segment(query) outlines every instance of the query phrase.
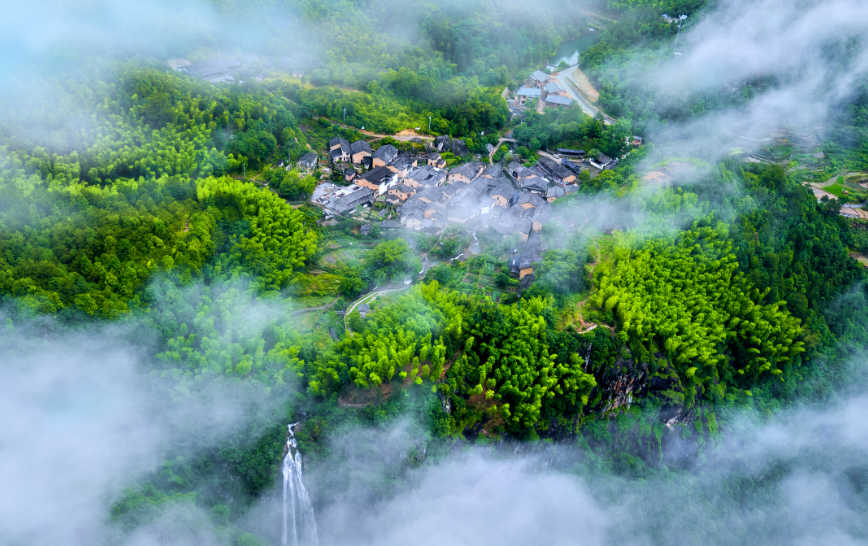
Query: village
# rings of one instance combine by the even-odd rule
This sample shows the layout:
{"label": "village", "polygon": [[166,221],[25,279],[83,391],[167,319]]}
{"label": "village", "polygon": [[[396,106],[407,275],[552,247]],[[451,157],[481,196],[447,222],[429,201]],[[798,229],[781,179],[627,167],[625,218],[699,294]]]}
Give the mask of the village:
{"label": "village", "polygon": [[[345,163],[366,169],[363,174],[351,174],[345,179],[351,184],[343,186],[330,182],[321,182],[314,191],[310,202],[324,209],[326,222],[337,216],[352,216],[378,202],[396,212],[379,222],[380,229],[401,229],[438,233],[450,226],[462,226],[468,230],[489,229],[504,237],[515,235],[523,244],[510,261],[510,271],[520,279],[532,274],[534,265],[541,260],[540,233],[552,216],[552,203],[579,190],[579,173],[586,170],[591,177],[616,165],[618,161],[601,154],[595,158],[586,158],[583,150],[559,149],[557,155],[543,155],[535,166],[525,166],[516,161],[489,164],[473,161],[447,169],[440,152],[461,150],[462,140],[437,136],[422,154],[401,153],[394,145],[385,144],[375,150],[365,141],[349,142],[341,137],[329,140],[329,162],[335,170]],[[316,160],[312,152],[298,162],[307,168]],[[370,225],[363,225],[361,230],[370,230]],[[341,171],[355,173],[354,168]]]}

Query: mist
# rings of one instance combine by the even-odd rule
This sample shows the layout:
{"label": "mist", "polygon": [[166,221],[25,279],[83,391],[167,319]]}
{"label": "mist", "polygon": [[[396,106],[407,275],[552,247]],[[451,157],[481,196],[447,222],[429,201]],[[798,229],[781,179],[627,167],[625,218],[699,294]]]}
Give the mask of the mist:
{"label": "mist", "polygon": [[[664,432],[663,465],[653,468],[631,463],[609,468],[596,452],[564,443],[555,446],[500,443],[485,447],[454,447],[449,455],[434,458],[417,467],[388,467],[391,452],[408,456],[407,444],[414,439],[403,426],[354,433],[376,440],[360,451],[346,450],[347,439],[335,439],[334,457],[317,463],[307,480],[315,490],[323,486],[320,474],[337,474],[342,478],[334,497],[317,511],[321,545],[366,544],[528,544],[646,545],[657,544],[863,544],[867,530],[864,515],[868,505],[868,444],[863,416],[868,409],[868,398],[861,394],[824,409],[803,407],[786,411],[771,418],[747,410],[729,416],[727,429],[715,436],[682,440],[682,429]],[[392,492],[377,491],[375,484],[396,474],[403,486]],[[677,463],[678,452],[694,453]]]}
{"label": "mist", "polygon": [[[315,501],[322,545],[461,544],[864,544],[868,539],[868,397],[858,391],[826,407],[796,407],[773,416],[748,410],[729,414],[721,434],[694,434],[682,426],[664,431],[666,441],[657,461],[626,455],[612,463],[577,437],[562,445],[501,443],[484,447],[456,441],[434,454],[427,450],[436,442],[412,416],[378,428],[349,428],[327,439],[327,455],[310,455],[305,478]],[[135,317],[120,324],[68,330],[42,319],[9,324],[0,338],[0,411],[7,417],[0,432],[0,542],[14,544],[166,544],[166,535],[201,544],[228,543],[228,525],[213,526],[215,516],[188,498],[167,502],[156,517],[132,530],[112,521],[111,506],[156,473],[169,455],[211,452],[245,431],[253,415],[279,415],[304,396],[291,386],[277,397],[259,382],[220,378],[226,363],[208,362],[212,377],[184,380],[160,370],[156,354],[160,327],[175,335],[167,312],[158,318]],[[868,52],[838,58],[834,52],[865,39],[868,5],[854,0],[801,1],[726,1],[682,32],[678,53],[650,69],[637,67],[634,81],[661,107],[764,79],[755,94],[671,123],[650,122],[648,169],[668,155],[701,157],[711,162],[769,144],[774,128],[821,133],[868,68]],[[77,101],[67,76],[104,70],[86,60],[92,55],[112,59],[146,58],[152,64],[202,48],[218,54],[321,52],[313,38],[323,27],[304,24],[293,10],[269,9],[256,24],[242,14],[201,2],[95,0],[84,5],[49,0],[10,6],[2,43],[0,89],[19,112],[2,123],[48,134],[58,126],[87,126],[96,109]],[[640,186],[633,200],[584,196],[552,216],[571,235],[640,227],[648,232],[671,234],[708,215],[708,208],[687,206],[676,216],[661,217],[645,202],[657,189]],[[266,326],[287,317],[287,304],[258,300],[249,286],[189,286],[167,294],[155,280],[150,292],[156,309],[181,301],[197,312],[206,306],[244,341],[261,335]],[[281,517],[274,489],[268,489],[233,525],[273,539]],[[416,31],[424,15],[405,11],[410,22],[395,40],[429,46]],[[677,182],[701,183],[713,170],[700,167]],[[235,305],[211,304],[219,290]],[[726,198],[739,193],[736,185],[720,189]],[[867,359],[857,354],[851,366],[863,368]]]}
{"label": "mist", "polygon": [[714,161],[727,157],[739,148],[749,154],[754,149],[773,143],[773,131],[782,130],[821,136],[835,120],[844,101],[852,96],[868,68],[868,53],[861,47],[868,18],[868,6],[855,0],[827,0],[819,2],[788,2],[773,0],[754,2],[727,0],[686,20],[675,51],[674,43],[669,43],[655,53],[658,62],[650,66],[638,57],[625,69],[629,84],[645,89],[657,109],[663,111],[679,104],[692,104],[694,112],[685,119],[649,121],[648,135],[662,151],[671,155],[694,156]]}
{"label": "mist", "polygon": [[[0,317],[7,327],[0,338],[0,353],[4,364],[0,372],[0,410],[7,418],[0,430],[0,481],[4,486],[0,499],[0,542],[11,544],[89,544],[117,540],[118,528],[111,522],[107,508],[148,474],[157,471],[170,452],[188,456],[217,447],[249,426],[254,415],[275,411],[265,387],[213,377],[208,381],[179,382],[153,371],[152,341],[156,334],[138,319],[119,325],[71,330],[49,320],[22,321],[14,326],[11,319]],[[171,520],[175,511],[182,510],[185,519],[199,510],[191,507],[172,509],[169,503],[162,520]],[[132,543],[151,543],[147,529],[141,529]],[[243,318],[256,325],[253,308]],[[152,525],[159,530],[159,520]]]}

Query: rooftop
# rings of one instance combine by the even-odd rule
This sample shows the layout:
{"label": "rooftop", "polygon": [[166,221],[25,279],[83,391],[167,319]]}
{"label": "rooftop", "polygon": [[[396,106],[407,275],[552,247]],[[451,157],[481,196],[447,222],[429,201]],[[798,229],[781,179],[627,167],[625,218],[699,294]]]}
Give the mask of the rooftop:
{"label": "rooftop", "polygon": [[544,82],[552,78],[549,74],[547,74],[539,70],[537,70],[532,73],[530,77],[535,80],[540,82]]}
{"label": "rooftop", "polygon": [[516,91],[516,95],[520,96],[537,97],[541,97],[541,90],[537,88],[527,87],[523,87]]}
{"label": "rooftop", "polygon": [[556,104],[561,105],[569,105],[573,102],[571,98],[557,95],[549,95],[546,99],[546,103]]}

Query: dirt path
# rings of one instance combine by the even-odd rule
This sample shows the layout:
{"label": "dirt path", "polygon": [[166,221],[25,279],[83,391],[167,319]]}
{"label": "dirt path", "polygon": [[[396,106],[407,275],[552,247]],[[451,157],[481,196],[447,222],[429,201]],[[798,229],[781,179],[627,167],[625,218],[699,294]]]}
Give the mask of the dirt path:
{"label": "dirt path", "polygon": [[839,176],[843,177],[846,182],[846,179],[861,176],[868,176],[868,171],[850,171],[845,173],[839,174],[833,176],[825,182],[813,183],[810,185],[816,188],[824,188],[831,185],[835,183]]}
{"label": "dirt path", "polygon": [[599,93],[590,82],[586,74],[577,67],[572,75],[573,80],[578,84],[578,88],[588,99],[594,103],[596,103],[599,98]]}
{"label": "dirt path", "polygon": [[288,316],[294,316],[309,312],[331,308],[340,298],[336,298],[335,300],[328,304],[319,307],[311,308],[307,308],[290,312]]}
{"label": "dirt path", "polygon": [[408,132],[411,130],[404,130],[397,134],[392,135],[386,134],[380,134],[350,126],[344,124],[328,118],[320,116],[314,116],[314,119],[323,119],[343,128],[356,131],[373,138],[369,140],[375,140],[388,137],[398,141],[409,141],[414,138],[418,138],[424,140],[433,140],[434,136],[430,136],[417,134],[413,130],[413,134],[399,134]]}

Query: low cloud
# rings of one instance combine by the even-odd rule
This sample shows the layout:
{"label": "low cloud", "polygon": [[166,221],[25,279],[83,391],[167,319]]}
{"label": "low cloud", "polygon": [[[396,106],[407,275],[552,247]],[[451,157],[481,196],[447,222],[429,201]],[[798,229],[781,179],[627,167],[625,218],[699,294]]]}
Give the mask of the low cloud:
{"label": "low cloud", "polygon": [[[405,487],[396,494],[372,495],[363,502],[356,496],[325,504],[318,513],[321,545],[460,544],[625,544],[639,546],[658,544],[742,544],[756,541],[766,544],[862,544],[865,531],[864,510],[868,503],[868,443],[863,416],[868,412],[868,398],[860,396],[823,411],[804,409],[788,411],[764,424],[758,414],[734,415],[726,437],[713,439],[690,471],[676,468],[648,471],[642,480],[601,471],[591,454],[562,446],[541,447],[526,455],[529,446],[456,450],[440,462],[425,465],[403,479]],[[376,481],[369,473],[347,473],[345,489],[355,489],[361,481]],[[333,461],[319,466],[317,474],[347,464],[347,453],[339,453]],[[675,433],[667,449],[684,449],[675,440]],[[379,461],[371,460],[363,468],[376,469]],[[387,444],[389,433],[382,433],[381,444]],[[384,472],[380,479],[387,479],[394,470]]]}
{"label": "low cloud", "polygon": [[[260,387],[247,383],[233,383],[218,377],[200,384],[184,386],[148,375],[144,365],[152,356],[141,324],[54,335],[59,326],[46,321],[24,324],[0,338],[0,353],[4,364],[0,371],[0,412],[7,417],[0,431],[0,543],[54,544],[92,543],[107,532],[108,506],[128,487],[158,467],[168,451],[198,451],[218,444],[229,435],[241,431],[251,408],[265,406],[267,397]],[[128,343],[133,337],[145,338],[140,345]]]}

